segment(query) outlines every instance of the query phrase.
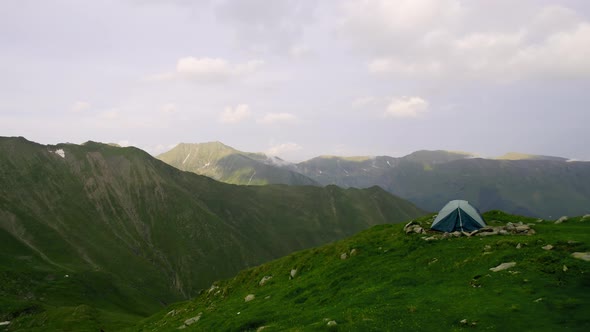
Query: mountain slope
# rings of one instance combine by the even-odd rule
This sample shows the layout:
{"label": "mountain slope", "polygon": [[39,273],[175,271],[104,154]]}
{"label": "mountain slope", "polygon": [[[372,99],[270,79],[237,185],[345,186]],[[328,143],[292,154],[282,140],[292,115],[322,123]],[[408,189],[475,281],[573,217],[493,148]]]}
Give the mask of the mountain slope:
{"label": "mountain slope", "polygon": [[218,142],[194,144],[181,143],[169,151],[161,154],[157,158],[179,169],[210,177],[219,181],[235,184],[255,185],[276,184],[303,185],[319,185],[315,181],[299,173],[292,171],[285,166],[287,163],[276,157],[269,157],[263,154],[242,152]]}
{"label": "mountain slope", "polygon": [[[590,262],[573,258],[572,253],[590,251],[590,218],[572,218],[566,223],[557,225],[550,222],[535,223],[534,219],[509,215],[496,211],[483,215],[491,225],[503,225],[509,222],[532,223],[537,235],[516,235],[451,238],[425,242],[425,236],[417,234],[406,235],[401,225],[379,225],[339,242],[293,254],[275,261],[241,272],[234,278],[214,283],[209,289],[191,301],[175,304],[144,321],[133,330],[150,330],[169,331],[188,326],[191,331],[296,331],[319,330],[368,331],[466,331],[475,329],[503,331],[552,331],[561,330],[586,331],[590,326],[590,281],[587,276],[590,271]],[[491,272],[490,268],[512,261],[516,266],[503,271]],[[432,217],[419,220],[426,227]],[[552,250],[542,249],[550,243]]]}
{"label": "mountain slope", "polygon": [[[239,186],[220,183],[205,177],[178,170],[135,148],[121,148],[90,142],[83,145],[64,144],[45,146],[19,138],[0,138],[0,239],[0,275],[3,279],[0,301],[0,320],[35,313],[69,318],[79,311],[87,312],[96,324],[113,319],[112,326],[119,326],[154,311],[163,304],[192,296],[215,280],[233,275],[237,271],[301,249],[339,239],[375,224],[400,222],[423,214],[420,209],[378,188],[344,190],[339,187]],[[32,321],[26,329],[44,329],[40,318]],[[91,325],[88,330],[95,330],[100,325]]]}
{"label": "mountain slope", "polygon": [[565,161],[569,160],[567,158],[552,156],[538,155],[521,153],[517,152],[510,152],[496,158],[494,159],[503,160],[544,160],[561,161]]}
{"label": "mountain slope", "polygon": [[467,154],[442,151],[419,151],[401,158],[381,157],[351,160],[339,157],[320,157],[298,164],[298,168],[302,173],[324,185],[335,184],[344,187],[355,187],[362,188],[377,185],[428,210],[437,211],[449,200],[461,198],[472,202],[482,210],[500,209],[513,213],[550,218],[565,215],[578,215],[588,213],[588,202],[590,202],[590,186],[583,185],[590,182],[590,162],[567,162],[560,160],[496,160],[472,158]]}

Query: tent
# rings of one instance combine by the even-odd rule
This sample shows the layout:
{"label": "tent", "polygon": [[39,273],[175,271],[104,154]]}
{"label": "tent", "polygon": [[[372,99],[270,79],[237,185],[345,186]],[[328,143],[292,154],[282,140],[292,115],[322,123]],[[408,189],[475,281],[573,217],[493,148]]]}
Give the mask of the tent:
{"label": "tent", "polygon": [[438,215],[432,224],[431,229],[446,232],[462,231],[471,232],[486,226],[486,225],[478,210],[467,201],[463,200],[454,200],[449,202],[439,211]]}

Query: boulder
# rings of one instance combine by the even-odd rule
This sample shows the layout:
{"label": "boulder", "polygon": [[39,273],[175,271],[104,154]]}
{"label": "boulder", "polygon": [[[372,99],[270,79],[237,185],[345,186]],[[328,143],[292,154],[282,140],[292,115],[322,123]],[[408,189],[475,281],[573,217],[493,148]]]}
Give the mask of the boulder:
{"label": "boulder", "polygon": [[331,327],[332,326],[336,326],[337,324],[338,323],[334,320],[332,320],[328,322],[327,325],[327,326]]}
{"label": "boulder", "polygon": [[516,264],[516,262],[505,262],[507,263],[503,263],[495,267],[488,269],[493,272],[497,272],[511,268],[515,266]]}
{"label": "boulder", "polygon": [[184,325],[189,326],[199,321],[202,315],[202,312],[200,312],[197,316],[190,318],[184,321]]}
{"label": "boulder", "polygon": [[291,278],[295,278],[295,277],[297,273],[297,269],[292,269],[290,272],[290,276]]}
{"label": "boulder", "polygon": [[572,257],[586,261],[590,261],[590,252],[575,252],[571,254],[572,256]]}
{"label": "boulder", "polygon": [[255,295],[253,294],[248,294],[244,299],[245,302],[249,302],[255,299]]}
{"label": "boulder", "polygon": [[542,247],[542,249],[547,250],[552,250],[554,247],[550,244],[547,245]]}
{"label": "boulder", "polygon": [[343,253],[340,255],[340,259],[342,260],[346,260],[348,258],[348,254],[347,253]]}
{"label": "boulder", "polygon": [[516,249],[521,249],[522,247],[521,243],[518,243],[516,247]]}
{"label": "boulder", "polygon": [[259,282],[259,286],[263,286],[265,284],[271,279],[272,279],[272,276],[264,276]]}
{"label": "boulder", "polygon": [[530,228],[528,225],[523,225],[519,226],[517,226],[516,225],[515,230],[520,233],[526,232],[531,229]]}
{"label": "boulder", "polygon": [[350,252],[350,256],[355,256],[357,254],[357,250],[356,249],[352,249]]}
{"label": "boulder", "polygon": [[568,220],[568,217],[567,216],[563,216],[561,217],[554,222],[556,224],[560,224]]}

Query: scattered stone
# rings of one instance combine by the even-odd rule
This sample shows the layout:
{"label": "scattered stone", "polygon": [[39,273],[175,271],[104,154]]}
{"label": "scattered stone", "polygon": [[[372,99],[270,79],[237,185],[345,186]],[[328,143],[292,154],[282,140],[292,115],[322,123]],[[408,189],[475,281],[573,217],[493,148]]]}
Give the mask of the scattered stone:
{"label": "scattered stone", "polygon": [[435,258],[433,260],[428,263],[430,265],[437,262],[438,260],[439,259]]}
{"label": "scattered stone", "polygon": [[269,326],[261,326],[255,331],[259,332],[262,331],[268,327]]}
{"label": "scattered stone", "polygon": [[0,322],[0,326],[5,326],[10,324],[12,322],[10,321],[2,321],[4,322]]}
{"label": "scattered stone", "polygon": [[420,225],[415,221],[413,220],[411,221],[404,226],[404,232],[405,230],[407,234],[408,233],[407,231],[410,227],[411,226],[416,225]]}
{"label": "scattered stone", "polygon": [[449,232],[445,232],[441,237],[442,239],[446,239],[452,237],[452,236]]}
{"label": "scattered stone", "polygon": [[244,301],[247,302],[249,302],[255,299],[255,295],[253,294],[249,294],[245,297]]}
{"label": "scattered stone", "polygon": [[527,234],[528,235],[532,235],[536,234],[536,231],[534,229],[530,229]]}
{"label": "scattered stone", "polygon": [[532,302],[538,303],[544,300],[542,299],[544,298],[539,298],[535,300]]}
{"label": "scattered stone", "polygon": [[568,220],[568,217],[567,216],[563,216],[561,217],[554,222],[556,224],[560,224]]}
{"label": "scattered stone", "polygon": [[348,257],[347,253],[343,253],[340,255],[340,259],[342,260],[346,260]]}
{"label": "scattered stone", "polygon": [[506,262],[508,263],[503,263],[495,267],[489,269],[490,271],[497,272],[511,268],[515,266],[516,264],[516,262]]}
{"label": "scattered stone", "polygon": [[528,225],[521,225],[523,226],[519,226],[515,227],[516,231],[520,233],[526,232],[531,229],[530,228]]}
{"label": "scattered stone", "polygon": [[432,241],[437,240],[437,237],[435,236],[431,236],[429,237],[425,237],[421,238],[424,239],[426,241]]}
{"label": "scattered stone", "polygon": [[496,231],[488,231],[484,232],[479,232],[475,235],[480,236],[491,236],[500,234]]}
{"label": "scattered stone", "polygon": [[521,243],[518,243],[516,247],[516,249],[521,249],[522,248]]}
{"label": "scattered stone", "polygon": [[259,286],[264,286],[271,278],[272,280],[272,276],[264,276],[259,282]]}
{"label": "scattered stone", "polygon": [[267,300],[271,298],[272,297],[269,295],[264,298]]}
{"label": "scattered stone", "polygon": [[542,247],[542,249],[547,250],[552,250],[554,247],[550,244],[547,245]]}
{"label": "scattered stone", "polygon": [[584,221],[582,220],[590,219],[590,214],[585,214],[582,218],[581,220]]}
{"label": "scattered stone", "polygon": [[571,254],[572,256],[572,257],[580,259],[586,261],[590,261],[590,252],[575,252]]}
{"label": "scattered stone", "polygon": [[168,316],[175,316],[177,314],[176,310],[173,310],[169,312],[165,315]]}
{"label": "scattered stone", "polygon": [[490,245],[485,245],[484,247],[484,251],[490,251],[492,249]]}
{"label": "scattered stone", "polygon": [[214,285],[212,285],[208,291],[208,293],[210,293],[220,288],[218,287],[220,286]]}
{"label": "scattered stone", "polygon": [[465,325],[469,324],[468,323],[467,319],[464,319],[460,321],[461,324]]}
{"label": "scattered stone", "polygon": [[184,325],[179,326],[177,329],[181,330],[186,328],[187,326],[183,324]]}
{"label": "scattered stone", "polygon": [[328,322],[327,325],[327,326],[331,327],[332,326],[336,326],[337,324],[338,323],[334,320],[332,320]]}
{"label": "scattered stone", "polygon": [[567,266],[565,265],[563,265],[563,269],[562,267],[563,272],[567,272],[568,270]]}
{"label": "scattered stone", "polygon": [[290,272],[290,276],[291,278],[295,278],[295,277],[297,273],[297,269],[292,269]]}
{"label": "scattered stone", "polygon": [[350,252],[350,256],[355,256],[357,254],[357,250],[356,249],[352,249]]}
{"label": "scattered stone", "polygon": [[506,230],[515,230],[516,228],[513,223],[509,222],[508,222],[505,227]]}
{"label": "scattered stone", "polygon": [[461,232],[457,231],[450,233],[455,237],[459,237],[461,236]]}
{"label": "scattered stone", "polygon": [[535,221],[538,223],[540,223],[544,221],[544,220],[540,218]]}
{"label": "scattered stone", "polygon": [[506,230],[502,229],[498,231],[498,234],[502,235],[506,235],[510,233]]}
{"label": "scattered stone", "polygon": [[190,318],[184,321],[184,325],[189,326],[199,321],[202,315],[202,312],[200,312],[197,316]]}

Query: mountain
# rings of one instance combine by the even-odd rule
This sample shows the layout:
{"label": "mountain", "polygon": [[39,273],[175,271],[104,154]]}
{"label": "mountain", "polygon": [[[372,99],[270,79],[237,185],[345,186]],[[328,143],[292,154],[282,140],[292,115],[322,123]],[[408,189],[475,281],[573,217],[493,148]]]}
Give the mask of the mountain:
{"label": "mountain", "polygon": [[289,163],[277,157],[269,157],[261,153],[242,152],[219,142],[193,144],[181,143],[169,151],[157,156],[157,158],[181,170],[207,176],[226,183],[248,185],[282,184],[295,185],[319,185],[317,182],[299,173],[289,169]]}
{"label": "mountain", "polygon": [[510,152],[496,158],[494,159],[505,160],[542,160],[561,161],[565,161],[569,160],[567,158],[552,156],[538,155],[521,153],[517,152]]}
{"label": "mountain", "polygon": [[[483,215],[489,224],[497,227],[514,223],[531,224],[536,235],[508,235],[460,237],[432,240],[431,234],[405,234],[402,225],[380,225],[338,242],[292,254],[288,256],[241,272],[233,278],[213,283],[209,289],[190,301],[174,304],[140,323],[133,331],[174,330],[187,327],[192,331],[301,331],[330,330],[353,331],[461,331],[474,330],[515,331],[587,331],[590,327],[590,262],[575,258],[571,254],[590,251],[590,218],[572,218],[561,225],[493,211]],[[415,221],[427,227],[433,219],[432,215]],[[490,271],[504,263],[512,267],[499,271]]]}
{"label": "mountain", "polygon": [[404,157],[398,158],[384,156],[368,158],[319,157],[297,164],[297,168],[300,172],[324,185],[335,184],[342,187],[352,187],[363,188],[377,185],[394,194],[410,201],[427,210],[437,211],[448,201],[454,199],[467,199],[483,210],[501,209],[508,212],[547,218],[565,215],[578,215],[590,212],[588,204],[590,200],[590,186],[584,184],[590,183],[590,162],[567,162],[563,160],[498,160],[475,158],[470,154],[441,151],[419,151]]}
{"label": "mountain", "polygon": [[206,177],[178,170],[134,147],[121,148],[99,143],[42,145],[19,138],[0,138],[0,321],[11,321],[10,330],[110,330],[123,327],[159,309],[162,305],[194,296],[213,281],[231,276],[240,270],[306,248],[337,240],[373,225],[400,222],[424,214],[419,208],[376,187],[365,189],[344,189],[334,186],[239,186],[221,183]]}

